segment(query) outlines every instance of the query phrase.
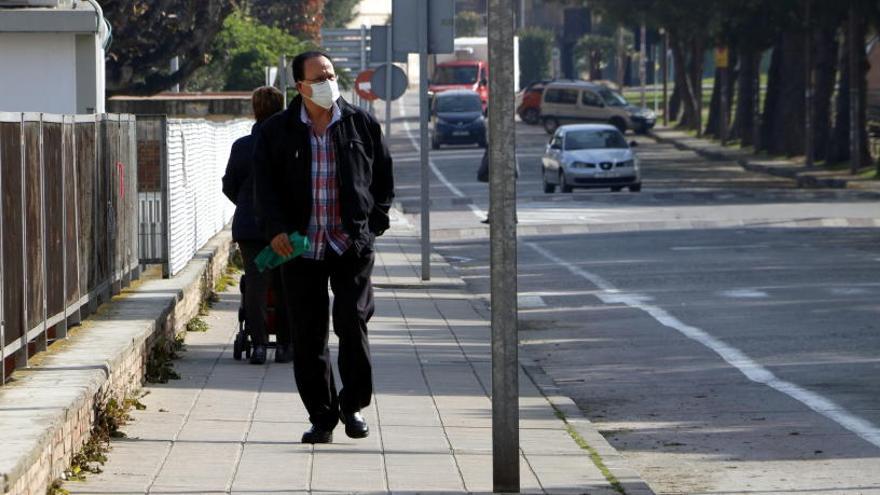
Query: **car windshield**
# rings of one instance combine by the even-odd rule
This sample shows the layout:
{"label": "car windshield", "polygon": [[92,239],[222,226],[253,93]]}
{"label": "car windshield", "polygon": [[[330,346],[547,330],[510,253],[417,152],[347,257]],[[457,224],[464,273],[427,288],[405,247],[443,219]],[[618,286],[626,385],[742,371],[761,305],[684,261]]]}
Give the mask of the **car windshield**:
{"label": "car windshield", "polygon": [[623,136],[619,131],[611,129],[604,130],[584,130],[567,132],[565,136],[565,150],[604,149],[626,149],[628,146]]}
{"label": "car windshield", "polygon": [[433,84],[442,85],[458,85],[473,84],[477,82],[478,70],[476,66],[441,66],[436,69],[432,82]]}
{"label": "car windshield", "polygon": [[610,90],[606,88],[603,88],[598,91],[600,95],[604,101],[606,105],[611,106],[625,106],[629,104],[627,100],[621,95]]}
{"label": "car windshield", "polygon": [[479,97],[475,94],[471,96],[464,95],[448,96],[438,96],[437,105],[437,113],[447,113],[482,112],[482,105]]}

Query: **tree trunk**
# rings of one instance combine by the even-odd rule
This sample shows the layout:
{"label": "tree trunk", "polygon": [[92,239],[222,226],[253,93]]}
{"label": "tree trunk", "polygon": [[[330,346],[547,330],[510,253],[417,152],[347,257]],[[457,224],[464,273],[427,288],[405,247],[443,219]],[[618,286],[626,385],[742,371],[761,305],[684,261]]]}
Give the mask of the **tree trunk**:
{"label": "tree trunk", "polygon": [[676,37],[670,39],[674,63],[674,73],[675,87],[672,99],[670,103],[671,115],[679,122],[678,126],[683,127],[687,125],[685,122],[692,118],[694,110],[692,104],[694,101],[686,96],[688,90],[689,80],[687,68],[687,59],[681,41]]}
{"label": "tree trunk", "polygon": [[837,66],[836,61],[838,48],[835,27],[825,27],[813,33],[813,44],[815,48],[814,95],[813,101],[814,117],[814,156],[817,161],[825,160],[831,131],[831,104],[837,72]]}
{"label": "tree trunk", "polygon": [[834,98],[834,105],[833,128],[828,138],[827,146],[825,146],[825,159],[827,163],[837,163],[847,161],[850,153],[849,144],[849,135],[850,129],[849,120],[850,108],[849,99],[850,79],[848,59],[849,46],[845,30],[844,29],[837,54],[839,63],[840,73],[837,93]]}
{"label": "tree trunk", "polygon": [[[688,41],[676,43],[673,50],[680,52],[678,58],[686,63],[676,64],[677,86],[679,77],[684,81],[681,91],[681,100],[683,104],[683,113],[679,122],[678,127],[682,128],[697,129],[700,124],[698,116],[699,108],[699,99],[701,95],[702,73],[703,64],[702,41],[692,39]],[[687,57],[684,55],[687,48]]]}
{"label": "tree trunk", "polygon": [[754,111],[757,95],[755,91],[759,74],[760,51],[750,46],[742,46],[739,51],[740,63],[736,86],[737,93],[735,114],[731,131],[731,139],[739,139],[743,145],[753,145],[754,124]]}
{"label": "tree trunk", "polygon": [[[721,99],[722,69],[715,68],[715,77],[709,109],[709,113],[704,134],[721,138],[721,129],[720,125],[721,117]],[[737,62],[737,57],[734,51],[729,51],[729,62],[727,70],[726,105],[726,113],[728,120],[728,130],[730,127],[731,113],[734,91],[734,82],[737,77],[737,73],[735,69]]]}
{"label": "tree trunk", "polygon": [[721,133],[720,125],[721,89],[722,70],[716,67],[714,75],[714,81],[709,106],[709,111],[704,134],[707,136],[720,137]]}
{"label": "tree trunk", "polygon": [[[834,125],[829,136],[825,159],[829,163],[838,163],[850,160],[850,86],[851,82],[849,66],[849,45],[845,30],[843,30],[838,52],[838,63],[840,75],[838,87],[838,92],[834,98]],[[863,155],[863,163],[870,163],[866,125],[866,104],[865,100],[867,91],[866,75],[869,65],[866,57],[864,54],[861,62],[862,72],[857,82],[863,105],[859,112],[861,150]]]}
{"label": "tree trunk", "polygon": [[805,113],[804,102],[805,87],[804,32],[787,31],[781,34],[774,48],[773,58],[768,83],[768,94],[762,118],[761,147],[772,154],[798,155],[803,153],[805,143],[804,126]]}

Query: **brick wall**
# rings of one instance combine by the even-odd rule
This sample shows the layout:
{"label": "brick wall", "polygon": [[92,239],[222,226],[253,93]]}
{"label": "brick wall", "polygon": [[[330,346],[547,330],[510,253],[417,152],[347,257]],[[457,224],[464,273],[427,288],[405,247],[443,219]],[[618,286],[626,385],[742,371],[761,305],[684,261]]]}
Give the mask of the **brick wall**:
{"label": "brick wall", "polygon": [[160,141],[156,140],[141,141],[139,140],[137,144],[138,176],[138,192],[161,191],[161,146]]}

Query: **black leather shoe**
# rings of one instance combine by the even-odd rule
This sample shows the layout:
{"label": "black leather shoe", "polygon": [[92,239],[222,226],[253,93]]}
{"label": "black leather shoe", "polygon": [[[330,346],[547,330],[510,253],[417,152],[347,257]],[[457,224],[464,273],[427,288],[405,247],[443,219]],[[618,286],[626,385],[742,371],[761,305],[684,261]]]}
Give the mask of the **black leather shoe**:
{"label": "black leather shoe", "polygon": [[249,362],[252,364],[261,365],[266,362],[266,355],[267,351],[265,346],[254,346]]}
{"label": "black leather shoe", "polygon": [[345,426],[345,432],[348,437],[356,439],[365,438],[369,435],[369,428],[361,413],[359,411],[347,414],[340,412],[340,418]]}
{"label": "black leather shoe", "polygon": [[332,443],[332,430],[325,430],[313,424],[302,436],[301,442],[305,444],[315,444]]}
{"label": "black leather shoe", "polygon": [[293,351],[290,345],[277,345],[275,352],[275,363],[288,363],[292,362],[293,358]]}

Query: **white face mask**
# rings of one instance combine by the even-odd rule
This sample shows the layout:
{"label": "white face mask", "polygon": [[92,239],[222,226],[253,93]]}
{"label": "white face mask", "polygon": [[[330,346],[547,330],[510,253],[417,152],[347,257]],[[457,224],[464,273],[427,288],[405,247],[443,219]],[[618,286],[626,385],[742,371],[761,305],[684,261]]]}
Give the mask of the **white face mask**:
{"label": "white face mask", "polygon": [[340,96],[337,80],[326,80],[319,83],[309,84],[312,90],[312,96],[310,97],[303,94],[303,96],[322,108],[327,109],[331,108],[333,104]]}

